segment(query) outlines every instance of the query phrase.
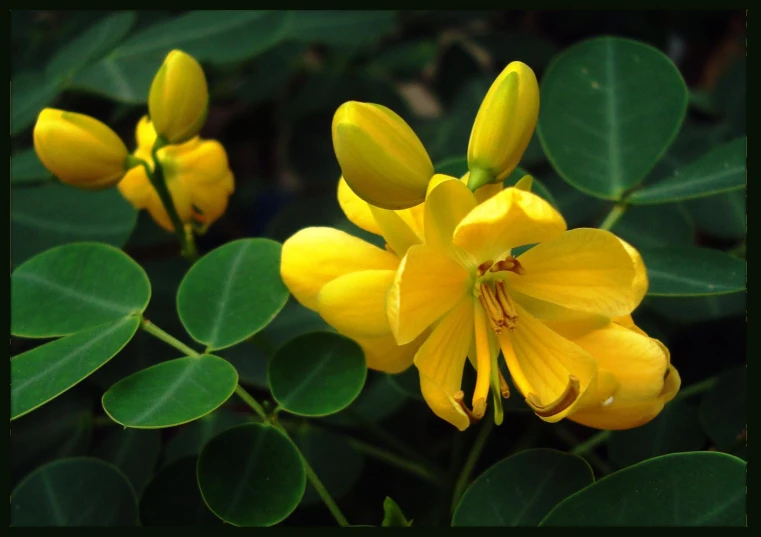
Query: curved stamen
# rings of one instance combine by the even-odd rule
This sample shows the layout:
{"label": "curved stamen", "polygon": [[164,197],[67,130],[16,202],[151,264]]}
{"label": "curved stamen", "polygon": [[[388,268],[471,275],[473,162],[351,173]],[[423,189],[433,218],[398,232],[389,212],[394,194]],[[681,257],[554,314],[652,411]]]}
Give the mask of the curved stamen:
{"label": "curved stamen", "polygon": [[569,375],[569,382],[562,394],[554,401],[548,405],[542,405],[538,397],[532,393],[527,393],[526,402],[539,417],[549,417],[557,414],[563,411],[572,405],[578,397],[580,392],[580,383],[578,378],[573,375]]}

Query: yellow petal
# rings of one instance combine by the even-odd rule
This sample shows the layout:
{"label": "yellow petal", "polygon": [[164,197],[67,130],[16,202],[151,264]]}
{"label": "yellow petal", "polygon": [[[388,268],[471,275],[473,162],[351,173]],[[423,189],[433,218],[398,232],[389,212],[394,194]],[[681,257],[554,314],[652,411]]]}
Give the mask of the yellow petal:
{"label": "yellow petal", "polygon": [[421,389],[424,398],[436,415],[452,424],[460,430],[466,429],[469,424],[469,418],[453,397],[460,390],[465,360],[473,338],[473,301],[469,296],[459,302],[436,326],[415,356],[414,362],[420,373]]}
{"label": "yellow petal", "polygon": [[597,366],[591,355],[580,347],[559,335],[531,315],[521,305],[516,305],[518,317],[514,331],[503,331],[499,336],[500,344],[513,380],[520,391],[537,406],[547,407],[547,415],[541,415],[542,419],[549,422],[557,422],[575,410],[578,404],[583,401],[583,397],[590,385],[596,382]]}
{"label": "yellow petal", "polygon": [[34,146],[39,159],[48,170],[64,183],[83,189],[101,189],[113,187],[122,177],[126,170],[127,148],[117,134],[105,124],[89,116],[50,108],[40,111],[33,133]]}
{"label": "yellow petal", "polygon": [[507,188],[482,203],[468,213],[455,230],[453,243],[471,252],[480,261],[495,260],[514,247],[553,240],[566,230],[566,224],[562,216],[547,202],[535,194],[513,188]]}
{"label": "yellow petal", "polygon": [[284,242],[282,251],[281,266],[281,275],[287,287],[299,302],[310,309],[318,310],[318,295],[322,287],[329,282],[343,275],[358,271],[369,270],[396,270],[400,260],[392,254],[339,230],[325,227],[312,227],[301,230]]}
{"label": "yellow petal", "polygon": [[531,297],[515,291],[515,289],[510,289],[510,297],[523,307],[533,316],[548,324],[555,322],[565,322],[568,326],[572,324],[579,327],[583,331],[587,331],[591,329],[603,327],[610,322],[610,318],[605,316],[566,308],[553,303]]}
{"label": "yellow petal", "polygon": [[387,312],[392,332],[400,345],[410,342],[432,324],[443,316],[467,294],[472,284],[470,274],[464,267],[446,255],[426,245],[420,245],[410,248],[400,264],[387,296]]}
{"label": "yellow petal", "polygon": [[477,205],[474,195],[462,182],[456,181],[444,181],[431,191],[427,198],[425,205],[425,235],[426,243],[432,247],[444,250],[448,250],[451,245],[454,231],[461,220]]}
{"label": "yellow petal", "polygon": [[372,206],[368,206],[386,242],[399,257],[403,257],[409,248],[422,242],[418,236],[404,220],[399,215],[400,211],[393,211]]}
{"label": "yellow petal", "polygon": [[129,170],[118,184],[118,188],[123,197],[132,204],[135,209],[144,209],[148,205],[150,197],[158,197],[156,192],[149,180],[144,168],[140,165]]}
{"label": "yellow petal", "polygon": [[426,331],[410,343],[400,346],[396,342],[393,336],[389,333],[375,337],[352,337],[361,346],[364,352],[368,368],[392,374],[400,373],[412,365],[414,356],[430,332]]}
{"label": "yellow petal", "polygon": [[337,197],[340,206],[349,221],[368,232],[380,235],[381,231],[373,216],[368,203],[363,200],[352,191],[342,176],[339,180]]}
{"label": "yellow petal", "polygon": [[636,308],[640,304],[646,293],[649,285],[649,281],[647,276],[647,272],[642,257],[636,249],[628,243],[619,238],[620,241],[630,256],[634,267],[633,290],[633,308]]}
{"label": "yellow petal", "polygon": [[395,210],[412,207],[424,201],[428,182],[434,174],[433,166],[421,142],[404,120],[388,108],[378,105],[351,101],[340,106],[335,114],[332,127],[333,145],[344,178],[354,192],[361,198],[371,204],[382,208]]}
{"label": "yellow petal", "polygon": [[394,277],[394,270],[370,270],[355,272],[338,277],[323,286],[318,295],[318,311],[325,321],[339,331],[351,337],[356,336],[370,337],[390,334],[390,327],[386,316],[385,301],[388,289]]}
{"label": "yellow petal", "polygon": [[635,273],[631,258],[616,236],[605,230],[579,228],[564,233],[554,241],[537,245],[520,256],[520,262],[525,271],[523,275],[508,273],[510,289],[526,295],[571,309],[608,316],[619,316],[628,314],[633,310],[635,303],[633,280]]}
{"label": "yellow petal", "polygon": [[471,133],[468,149],[468,166],[470,170],[479,169],[486,170],[499,181],[503,180],[515,169],[527,147],[537,122],[539,107],[539,87],[533,71],[526,65],[520,62],[512,62],[504,69],[491,86],[478,111]]}
{"label": "yellow petal", "polygon": [[202,67],[194,58],[179,50],[172,50],[167,56],[152,82],[148,98],[149,114],[157,132],[170,143],[175,144],[184,142],[196,136],[205,123],[208,107],[208,87]]}

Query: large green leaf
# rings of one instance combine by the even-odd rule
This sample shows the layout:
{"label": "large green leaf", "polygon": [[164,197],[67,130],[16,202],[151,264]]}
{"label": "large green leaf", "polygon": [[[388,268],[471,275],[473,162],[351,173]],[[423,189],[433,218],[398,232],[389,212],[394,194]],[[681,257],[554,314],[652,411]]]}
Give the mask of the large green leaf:
{"label": "large green leaf", "polygon": [[78,73],[73,80],[74,87],[89,90],[117,100],[132,103],[146,103],[151,82],[166,55],[173,49],[181,49],[203,63],[232,63],[251,58],[277,43],[284,35],[289,14],[285,11],[230,10],[202,11],[191,12],[159,22],[131,36],[103,59]]}
{"label": "large green leaf", "polygon": [[588,40],[573,46],[554,59],[543,78],[541,86],[541,107],[538,132],[546,155],[563,178],[577,188],[589,194],[606,199],[621,199],[626,191],[640,182],[664,153],[678,132],[687,108],[688,92],[680,73],[668,57],[656,49],[643,43],[616,37],[604,37]]}
{"label": "large green leaf", "polygon": [[305,468],[298,450],[288,438],[272,426],[259,424],[237,426],[218,435],[205,446],[199,458],[197,469],[198,482],[205,502],[216,515],[234,526],[271,526],[285,519],[298,505],[304,493],[306,481]]}
{"label": "large green leaf", "polygon": [[[39,159],[34,148],[30,148],[26,150],[16,153],[11,156],[11,184],[17,184],[50,181],[53,177],[51,173],[46,169]],[[14,200],[15,205],[18,200]],[[16,207],[12,208],[15,212]]]}
{"label": "large green leaf", "polygon": [[118,353],[129,341],[138,329],[140,322],[139,317],[129,316],[110,323],[81,331],[69,336],[48,343],[11,358],[11,419],[17,418],[37,408],[82,381]]}
{"label": "large green leaf", "polygon": [[200,355],[167,361],[141,371],[121,380],[107,391],[102,398],[103,408],[113,420],[127,427],[151,429],[170,427],[193,421],[215,410],[231,396],[237,386],[238,376],[233,366],[221,358],[211,355]]}
{"label": "large green leaf", "polygon": [[108,245],[97,243],[75,243],[54,248],[36,256],[17,268],[11,275],[11,333],[18,336],[36,338],[67,335],[127,316],[140,314],[146,307],[150,298],[150,284],[144,270],[123,252]]}
{"label": "large green leaf", "polygon": [[268,239],[242,239],[228,243],[206,255],[190,269],[180,285],[177,296],[178,313],[183,324],[191,336],[211,350],[229,347],[246,339],[266,326],[284,306],[288,298],[288,292],[280,276],[281,245]]}
{"label": "large green leaf", "polygon": [[134,493],[127,479],[113,466],[97,459],[87,458],[70,458],[52,462],[38,469],[21,482],[11,494],[11,526],[45,526],[74,527],[133,526],[137,524],[137,504]]}
{"label": "large green leaf", "polygon": [[630,207],[619,221],[614,224],[611,231],[637,248],[643,248],[663,246],[674,244],[693,244],[695,232],[693,226],[685,212],[677,203],[666,206],[654,206]]}
{"label": "large green leaf", "polygon": [[93,452],[95,456],[115,466],[127,477],[136,493],[140,495],[153,473],[161,451],[161,433],[156,430],[146,430],[113,428],[105,437]]}
{"label": "large green leaf", "polygon": [[591,468],[582,458],[550,449],[535,449],[522,452],[502,460],[483,473],[464,493],[454,513],[452,521],[452,526],[535,526],[563,499],[593,482],[594,478]]}
{"label": "large green leaf", "polygon": [[747,190],[743,189],[710,197],[688,201],[684,205],[698,228],[706,234],[723,240],[739,240],[745,238],[747,231]]}
{"label": "large green leaf", "polygon": [[636,205],[668,203],[672,202],[704,197],[730,191],[743,189],[746,184],[746,138],[742,137],[721,145],[691,164],[675,172],[675,174],[660,181],[646,186],[642,189],[637,191],[627,198],[628,202]]}
{"label": "large green leaf", "polygon": [[741,443],[747,426],[746,408],[747,404],[746,397],[746,365],[741,365],[728,370],[721,374],[712,388],[704,395],[700,405],[700,419],[706,432],[719,449],[729,449]]}
{"label": "large green leaf", "polygon": [[309,416],[324,416],[335,413],[345,408],[355,400],[364,386],[367,370],[363,351],[357,343],[350,339],[340,335],[328,332],[315,332],[297,337],[279,349],[269,362],[268,369],[268,378],[273,397],[287,411],[295,414]]}
{"label": "large green leaf", "polygon": [[723,295],[714,295],[694,297],[662,297],[652,296],[646,297],[644,304],[666,319],[684,323],[691,323],[714,320],[735,316],[745,316],[746,310],[746,292]]}
{"label": "large green leaf", "polygon": [[542,522],[543,526],[746,526],[746,466],[744,461],[726,454],[706,452],[672,454],[654,458],[611,474],[566,499],[554,508]]}
{"label": "large green leaf", "polygon": [[10,135],[14,136],[20,133],[35,122],[42,109],[50,105],[63,89],[62,83],[57,80],[49,80],[40,72],[24,72],[14,77],[11,81],[11,104]]}
{"label": "large green leaf", "polygon": [[11,232],[11,261],[16,265],[49,248],[76,241],[98,241],[119,247],[123,245],[132,232],[137,218],[137,212],[121,195],[117,189],[98,191],[83,191],[54,181],[43,184],[29,185],[12,189]]}
{"label": "large green leaf", "polygon": [[661,296],[694,296],[717,295],[743,291],[746,285],[746,263],[742,260],[715,249],[682,246],[642,249],[641,253],[647,268],[649,283],[648,295]]}
{"label": "large green leaf", "polygon": [[394,30],[396,14],[392,11],[350,10],[291,10],[286,32],[287,39],[305,42],[316,42],[330,45],[343,46],[369,43]]}

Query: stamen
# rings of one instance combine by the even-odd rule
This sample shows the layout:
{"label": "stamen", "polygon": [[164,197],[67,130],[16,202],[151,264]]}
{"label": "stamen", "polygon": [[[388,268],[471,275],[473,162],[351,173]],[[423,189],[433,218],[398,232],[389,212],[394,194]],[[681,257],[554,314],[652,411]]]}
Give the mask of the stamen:
{"label": "stamen", "polygon": [[509,297],[506,292],[504,282],[499,281],[495,283],[497,301],[506,319],[506,324],[509,330],[514,330],[516,322],[518,318],[517,312]]}
{"label": "stamen", "polygon": [[493,263],[491,260],[488,260],[483,263],[477,268],[477,273],[478,277],[480,277],[484,275],[487,270],[491,267]]}
{"label": "stamen", "polygon": [[[458,403],[469,419],[471,424],[478,423],[485,413],[486,407],[485,399],[479,399],[474,406],[474,411],[471,411],[467,406],[464,401],[465,396],[464,392],[461,390],[454,394],[453,398],[457,404]],[[480,415],[476,412],[481,411]]]}
{"label": "stamen", "polygon": [[496,334],[500,334],[502,329],[506,324],[503,312],[494,296],[492,289],[487,285],[481,284],[480,289],[481,293],[479,299],[489,319],[492,328]]}
{"label": "stamen", "polygon": [[549,417],[557,414],[563,411],[572,405],[578,397],[580,392],[580,386],[579,379],[573,375],[569,375],[569,382],[565,390],[557,399],[548,405],[542,405],[537,396],[532,393],[527,393],[526,402],[539,417]]}
{"label": "stamen", "polygon": [[517,259],[512,257],[508,257],[507,259],[499,261],[492,266],[490,270],[492,272],[507,271],[511,271],[519,275],[523,275],[527,272],[525,270]]}
{"label": "stamen", "polygon": [[506,380],[501,371],[498,371],[499,375],[499,386],[502,397],[506,399],[510,397],[510,389],[508,384]]}

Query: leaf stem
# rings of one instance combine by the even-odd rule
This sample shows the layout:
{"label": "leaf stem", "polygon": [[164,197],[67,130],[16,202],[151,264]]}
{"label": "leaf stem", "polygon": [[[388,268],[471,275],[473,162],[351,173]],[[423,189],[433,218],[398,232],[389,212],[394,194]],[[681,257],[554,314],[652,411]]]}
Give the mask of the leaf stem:
{"label": "leaf stem", "polygon": [[494,425],[494,420],[488,416],[484,421],[473,444],[463,467],[455,484],[451,506],[451,513],[453,514],[461,497],[469,483],[472,473],[485,446]]}
{"label": "leaf stem", "polygon": [[349,438],[349,444],[359,451],[364,453],[369,456],[375,458],[399,469],[422,478],[430,482],[438,485],[442,484],[443,479],[425,466],[416,463],[382,448],[379,448],[355,438]]}
{"label": "leaf stem", "polygon": [[676,398],[681,399],[689,397],[703,392],[711,388],[717,381],[717,377],[714,376],[680,390],[676,396]]}
{"label": "leaf stem", "polygon": [[143,319],[140,326],[147,332],[183,353],[189,356],[200,356],[197,352],[160,328],[147,319]]}
{"label": "leaf stem", "polygon": [[615,204],[611,210],[600,225],[599,228],[605,230],[611,230],[624,214],[628,207],[624,204]]}
{"label": "leaf stem", "polygon": [[268,423],[271,421],[264,409],[242,386],[238,385],[235,389],[235,392],[248,406],[252,408],[255,412],[264,422]]}
{"label": "leaf stem", "polygon": [[591,451],[600,444],[603,443],[609,439],[612,431],[604,430],[595,434],[582,443],[580,443],[570,451],[571,454],[576,455],[583,455]]}

